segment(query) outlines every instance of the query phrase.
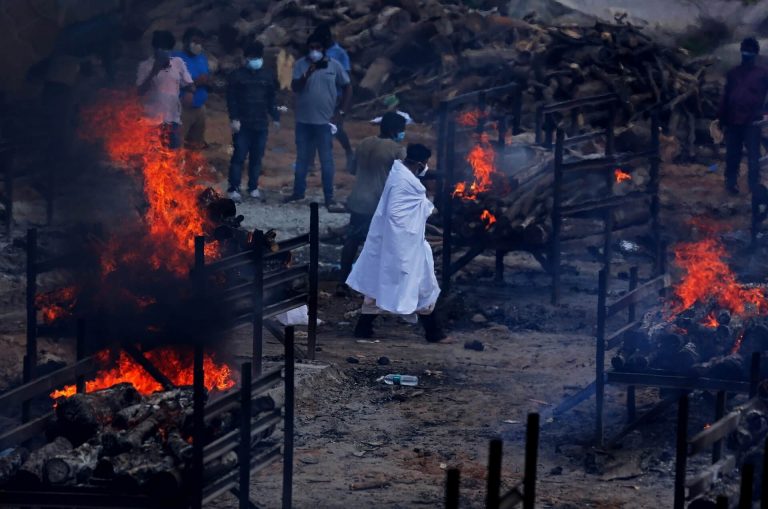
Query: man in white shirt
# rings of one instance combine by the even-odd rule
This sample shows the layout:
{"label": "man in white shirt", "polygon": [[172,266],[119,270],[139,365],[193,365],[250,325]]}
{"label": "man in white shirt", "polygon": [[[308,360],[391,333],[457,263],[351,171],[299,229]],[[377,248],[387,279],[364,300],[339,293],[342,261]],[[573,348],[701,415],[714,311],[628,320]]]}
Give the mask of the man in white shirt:
{"label": "man in white shirt", "polygon": [[431,248],[425,237],[425,225],[434,208],[426,195],[426,189],[419,179],[426,175],[431,151],[423,145],[411,144],[407,148],[405,160],[395,160],[389,173],[360,256],[346,282],[349,287],[364,295],[362,312],[355,328],[355,337],[370,337],[373,333],[373,324],[378,314],[389,313],[415,319],[417,315],[424,328],[427,341],[440,342],[446,338],[434,312],[435,307],[440,291],[434,272],[434,263]]}
{"label": "man in white shirt", "polygon": [[172,149],[180,148],[181,142],[179,130],[181,122],[181,110],[180,91],[184,90],[183,99],[185,104],[193,102],[194,84],[185,64],[181,58],[170,56],[176,41],[173,34],[167,31],[154,31],[152,39],[153,55],[139,64],[137,75],[137,82],[138,92],[143,101],[146,118],[160,126],[165,146]]}

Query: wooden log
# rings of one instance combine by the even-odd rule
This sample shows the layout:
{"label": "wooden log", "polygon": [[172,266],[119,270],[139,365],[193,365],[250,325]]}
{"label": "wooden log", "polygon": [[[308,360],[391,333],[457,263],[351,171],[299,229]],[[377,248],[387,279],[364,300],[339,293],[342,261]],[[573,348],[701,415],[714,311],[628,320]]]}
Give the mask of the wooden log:
{"label": "wooden log", "polygon": [[137,425],[132,429],[125,432],[119,439],[122,449],[128,450],[140,448],[146,439],[155,433],[158,428],[158,422],[153,418],[148,418]]}
{"label": "wooden log", "polygon": [[124,408],[137,404],[141,401],[141,396],[131,384],[125,383],[116,385],[106,389],[89,393],[77,394],[68,398],[58,398],[56,410],[56,421],[59,433],[70,440],[75,445],[80,445],[92,437],[102,428],[111,423],[117,413]]}
{"label": "wooden log", "polygon": [[96,466],[101,450],[101,446],[92,444],[88,442],[64,454],[56,456],[46,461],[43,468],[43,479],[45,483],[53,485],[60,485],[84,483],[90,478]]}
{"label": "wooden log", "polygon": [[166,446],[179,463],[187,463],[191,461],[193,449],[191,444],[186,441],[181,435],[178,430],[173,430],[168,433],[166,440]]}
{"label": "wooden log", "polygon": [[1,456],[0,457],[0,486],[1,486],[9,482],[16,474],[27,459],[29,455],[28,451],[22,447],[17,447]]}
{"label": "wooden log", "polygon": [[19,469],[14,478],[14,484],[20,487],[31,488],[36,487],[41,485],[43,478],[43,467],[48,460],[54,457],[65,454],[72,449],[72,443],[64,437],[58,437],[53,441],[32,452],[24,463]]}

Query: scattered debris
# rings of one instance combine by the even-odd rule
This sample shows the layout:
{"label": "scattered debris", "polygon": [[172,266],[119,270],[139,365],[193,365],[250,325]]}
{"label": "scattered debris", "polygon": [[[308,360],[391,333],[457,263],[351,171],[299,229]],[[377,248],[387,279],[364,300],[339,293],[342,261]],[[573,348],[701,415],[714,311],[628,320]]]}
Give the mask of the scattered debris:
{"label": "scattered debris", "polygon": [[360,362],[358,358],[351,356],[350,356],[346,358],[346,361],[351,364],[359,364],[359,362]]}
{"label": "scattered debris", "polygon": [[479,313],[476,314],[471,317],[471,321],[474,323],[485,323],[489,320],[483,315]]}
{"label": "scattered debris", "polygon": [[383,366],[385,365],[389,365],[391,361],[390,360],[389,358],[385,356],[382,356],[378,358],[377,362],[378,364]]}

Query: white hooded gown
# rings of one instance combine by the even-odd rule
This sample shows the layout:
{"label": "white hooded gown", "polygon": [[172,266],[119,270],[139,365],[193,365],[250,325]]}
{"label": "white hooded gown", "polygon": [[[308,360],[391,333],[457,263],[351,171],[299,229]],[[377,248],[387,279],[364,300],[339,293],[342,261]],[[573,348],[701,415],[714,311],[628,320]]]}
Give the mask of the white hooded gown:
{"label": "white hooded gown", "polygon": [[348,286],[364,295],[367,303],[374,301],[377,308],[385,312],[402,315],[432,312],[440,291],[434,271],[434,263],[431,249],[425,238],[425,223],[435,208],[426,196],[426,189],[414,174],[397,159],[393,164],[375,213],[362,251],[346,282]]}

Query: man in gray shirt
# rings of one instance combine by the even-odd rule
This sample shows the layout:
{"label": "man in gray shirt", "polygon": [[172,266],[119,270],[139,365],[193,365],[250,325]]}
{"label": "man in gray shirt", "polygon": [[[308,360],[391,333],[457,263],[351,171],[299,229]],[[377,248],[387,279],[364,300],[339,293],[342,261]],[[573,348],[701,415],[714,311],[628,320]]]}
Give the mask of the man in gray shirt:
{"label": "man in gray shirt", "polygon": [[366,138],[357,146],[352,173],[356,175],[356,181],[347,200],[347,208],[350,212],[350,220],[341,254],[341,281],[337,287],[337,295],[346,296],[348,292],[345,282],[350,273],[359,247],[365,242],[371,222],[375,213],[391,168],[396,159],[403,159],[406,154],[405,149],[400,143],[405,137],[406,119],[399,114],[394,112],[386,112],[382,118],[379,135]]}
{"label": "man in gray shirt", "polygon": [[332,150],[332,135],[330,123],[334,123],[337,100],[337,86],[342,90],[342,106],[340,111],[346,111],[351,97],[350,80],[348,74],[338,62],[326,56],[323,42],[319,36],[313,34],[307,41],[308,53],[295,63],[293,71],[292,89],[296,95],[296,135],[297,158],[293,192],[286,202],[303,199],[306,191],[306,179],[309,165],[317,151],[320,161],[325,202],[329,210],[339,208],[333,199],[334,188],[333,183],[335,171]]}

